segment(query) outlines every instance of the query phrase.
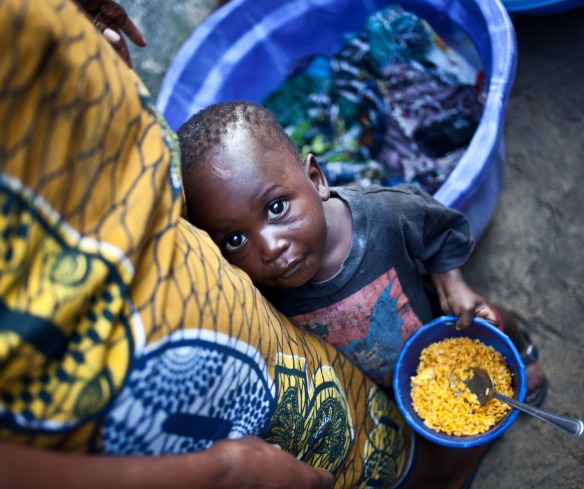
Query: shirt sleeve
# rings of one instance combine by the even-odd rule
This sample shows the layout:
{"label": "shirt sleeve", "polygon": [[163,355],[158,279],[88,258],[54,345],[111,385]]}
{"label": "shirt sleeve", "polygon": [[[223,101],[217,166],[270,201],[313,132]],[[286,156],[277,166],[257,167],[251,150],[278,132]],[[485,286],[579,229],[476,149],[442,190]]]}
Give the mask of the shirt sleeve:
{"label": "shirt sleeve", "polygon": [[416,259],[420,260],[429,272],[442,272],[461,267],[469,258],[474,248],[475,243],[470,232],[470,225],[465,215],[457,210],[446,207],[420,188],[412,185],[403,184],[394,187],[397,198],[395,203],[399,217],[401,221],[408,251]]}

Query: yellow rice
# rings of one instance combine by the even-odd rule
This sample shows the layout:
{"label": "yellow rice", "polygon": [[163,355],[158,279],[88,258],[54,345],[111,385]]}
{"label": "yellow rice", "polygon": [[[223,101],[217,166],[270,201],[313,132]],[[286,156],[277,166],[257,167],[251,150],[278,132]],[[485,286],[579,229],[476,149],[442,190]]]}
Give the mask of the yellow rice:
{"label": "yellow rice", "polygon": [[501,353],[477,339],[460,337],[447,339],[430,344],[421,352],[420,361],[415,376],[411,377],[411,392],[414,410],[424,420],[424,424],[435,431],[457,436],[472,435],[484,432],[494,425],[506,414],[510,407],[494,398],[481,407],[476,397],[467,390],[463,382],[469,375],[464,371],[469,367],[479,367],[487,371],[492,377],[496,391],[510,397],[514,396],[511,381],[512,375],[506,364],[505,358]]}

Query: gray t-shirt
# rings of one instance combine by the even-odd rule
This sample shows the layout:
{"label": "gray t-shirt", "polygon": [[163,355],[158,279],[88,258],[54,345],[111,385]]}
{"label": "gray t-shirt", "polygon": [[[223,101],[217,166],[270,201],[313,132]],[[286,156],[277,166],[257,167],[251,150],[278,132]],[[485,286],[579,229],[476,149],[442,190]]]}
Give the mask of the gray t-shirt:
{"label": "gray t-shirt", "polygon": [[381,385],[390,385],[395,360],[404,340],[423,324],[433,319],[419,267],[420,262],[430,272],[439,272],[461,267],[466,262],[474,246],[467,219],[463,214],[444,206],[416,186],[402,184],[394,187],[371,187],[364,189],[353,187],[332,188],[331,195],[344,200],[349,206],[353,221],[353,234],[349,252],[338,274],[323,282],[310,282],[299,288],[264,291],[273,304],[294,323],[322,337],[345,354],[368,375]]}

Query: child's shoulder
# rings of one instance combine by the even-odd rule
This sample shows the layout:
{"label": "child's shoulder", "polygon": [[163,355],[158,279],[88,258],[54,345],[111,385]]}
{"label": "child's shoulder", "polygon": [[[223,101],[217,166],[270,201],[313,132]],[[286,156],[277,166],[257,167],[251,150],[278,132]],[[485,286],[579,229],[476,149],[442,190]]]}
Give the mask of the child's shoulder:
{"label": "child's shoulder", "polygon": [[375,198],[375,196],[382,198],[392,198],[401,199],[416,196],[421,197],[424,199],[433,199],[431,195],[426,192],[416,185],[404,183],[401,183],[397,185],[389,187],[378,185],[373,185],[366,187],[353,186],[339,187],[332,187],[331,191],[333,195],[337,195],[343,198],[356,198],[356,195],[361,195],[367,198]]}

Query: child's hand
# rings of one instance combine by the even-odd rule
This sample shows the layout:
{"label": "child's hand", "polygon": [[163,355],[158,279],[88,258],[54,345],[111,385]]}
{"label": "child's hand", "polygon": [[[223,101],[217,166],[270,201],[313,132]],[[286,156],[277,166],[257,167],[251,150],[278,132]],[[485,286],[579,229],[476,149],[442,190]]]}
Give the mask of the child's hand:
{"label": "child's hand", "polygon": [[439,296],[441,308],[445,314],[454,315],[459,318],[455,325],[457,330],[465,329],[471,325],[473,317],[480,317],[496,325],[499,323],[498,316],[485,299],[470,288],[462,276],[460,269],[455,269],[445,272],[439,272],[431,273],[431,277]]}

